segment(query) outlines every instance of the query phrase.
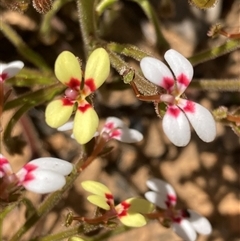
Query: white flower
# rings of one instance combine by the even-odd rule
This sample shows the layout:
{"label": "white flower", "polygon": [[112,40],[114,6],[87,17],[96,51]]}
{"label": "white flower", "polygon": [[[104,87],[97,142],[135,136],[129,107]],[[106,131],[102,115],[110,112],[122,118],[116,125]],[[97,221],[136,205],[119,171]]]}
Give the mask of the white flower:
{"label": "white flower", "polygon": [[175,191],[171,185],[159,179],[153,179],[147,180],[147,185],[152,191],[145,193],[145,198],[149,201],[153,203],[160,208],[165,210],[165,219],[169,221],[170,219],[170,224],[174,231],[182,238],[186,241],[195,241],[197,237],[196,232],[200,234],[207,235],[211,233],[212,229],[211,225],[207,219],[196,212],[192,210],[176,210],[175,207],[177,201],[177,197]]}
{"label": "white flower", "polygon": [[[138,131],[134,129],[130,129],[126,126],[124,122],[118,118],[114,117],[108,117],[100,133],[100,135],[104,134],[107,135],[107,140],[115,139],[122,142],[127,143],[133,143],[141,141],[143,139],[143,135]],[[59,131],[64,131],[71,130],[73,127],[73,122],[69,122],[64,125],[58,128]],[[95,136],[99,136],[99,133],[96,133]]]}
{"label": "white flower", "polygon": [[69,175],[73,168],[73,165],[66,161],[56,158],[48,157],[35,159],[31,161],[22,167],[17,173],[13,173],[10,165],[7,159],[0,153],[0,179],[2,179],[3,187],[0,191],[0,197],[5,198],[8,196],[8,192],[14,187],[14,191],[18,187],[22,186],[26,189],[33,192],[37,193],[42,194],[50,193],[60,189],[65,185],[66,181],[64,176]]}
{"label": "white flower", "polygon": [[190,140],[190,128],[189,121],[197,134],[203,141],[208,142],[213,141],[216,135],[216,125],[212,114],[204,107],[199,104],[192,101],[181,98],[180,97],[191,82],[193,74],[193,68],[190,62],[186,58],[172,48],[165,53],[164,58],[170,66],[175,78],[168,67],[164,63],[157,59],[150,57],[144,57],[140,63],[141,69],[146,79],[155,84],[165,89],[167,93],[160,96],[158,100],[167,103],[167,109],[163,119],[163,130],[172,143],[178,146],[186,146]]}
{"label": "white flower", "polygon": [[4,82],[5,80],[10,78],[14,76],[23,68],[24,64],[23,62],[19,61],[14,61],[12,62],[11,62],[7,64],[0,64],[0,82]]}

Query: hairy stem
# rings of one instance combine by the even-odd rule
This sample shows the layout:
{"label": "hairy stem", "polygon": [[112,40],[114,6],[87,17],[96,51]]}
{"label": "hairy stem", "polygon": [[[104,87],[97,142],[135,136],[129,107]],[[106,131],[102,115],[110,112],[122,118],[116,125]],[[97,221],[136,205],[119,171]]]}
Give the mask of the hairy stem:
{"label": "hairy stem", "polygon": [[95,46],[95,42],[97,37],[96,34],[96,19],[94,7],[95,0],[76,0],[78,12],[80,27],[81,32],[84,44],[85,52],[86,50],[86,56]]}
{"label": "hairy stem", "polygon": [[231,52],[235,50],[240,48],[240,39],[233,39],[235,40],[230,40],[225,43],[222,45],[217,47],[213,47],[212,49],[205,51],[204,51],[189,58],[189,60],[192,64],[194,66],[200,63],[202,63],[218,57]]}

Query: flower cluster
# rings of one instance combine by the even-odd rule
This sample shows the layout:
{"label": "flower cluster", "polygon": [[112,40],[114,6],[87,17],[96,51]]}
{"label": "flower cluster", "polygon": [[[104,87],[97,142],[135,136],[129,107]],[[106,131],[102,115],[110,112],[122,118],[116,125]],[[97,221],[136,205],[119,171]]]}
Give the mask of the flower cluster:
{"label": "flower cluster", "polygon": [[101,86],[109,75],[110,67],[110,61],[107,52],[102,48],[98,48],[92,52],[87,62],[83,82],[82,79],[82,71],[78,60],[71,52],[67,51],[62,52],[58,57],[55,63],[55,74],[59,81],[67,87],[63,98],[53,101],[47,106],[45,114],[47,124],[54,128],[58,128],[67,122],[74,111],[76,111],[74,119],[73,132],[75,139],[81,144],[87,143],[94,135],[98,127],[99,121],[98,116],[92,105],[87,98]]}
{"label": "flower cluster", "polygon": [[9,196],[17,191],[23,187],[28,190],[36,193],[43,194],[50,193],[62,188],[65,185],[66,181],[64,176],[68,175],[73,169],[73,165],[66,161],[57,158],[47,157],[35,159],[31,161],[22,167],[17,173],[13,173],[12,169],[7,159],[0,153],[0,199],[4,200],[8,200]]}
{"label": "flower cluster", "polygon": [[[151,203],[144,199],[140,198],[130,198],[126,200],[115,206],[114,202],[114,198],[112,194],[108,188],[104,185],[98,182],[92,181],[85,181],[81,183],[81,184],[84,189],[92,194],[86,199],[101,209],[105,210],[105,212],[102,216],[97,218],[97,222],[98,221],[104,222],[116,218],[122,223],[127,226],[132,227],[140,227],[146,225],[146,219],[143,214],[153,211],[154,207]],[[94,223],[94,219],[88,221]]]}
{"label": "flower cluster", "polygon": [[199,104],[192,101],[181,98],[181,96],[189,85],[192,79],[193,73],[193,68],[190,62],[186,58],[172,48],[165,53],[164,58],[170,66],[175,78],[167,66],[159,60],[151,57],[144,57],[140,63],[141,69],[146,79],[155,84],[165,89],[167,93],[159,96],[159,101],[167,103],[167,109],[163,119],[163,130],[172,143],[178,146],[186,146],[190,140],[190,128],[189,121],[195,130],[198,136],[205,142],[210,142],[216,137],[216,125],[212,115],[207,109]]}
{"label": "flower cluster", "polygon": [[[186,210],[184,209],[180,210],[176,210],[175,206],[177,201],[177,197],[173,187],[169,184],[159,179],[155,178],[147,181],[147,185],[152,191],[145,193],[146,199],[153,203],[158,207],[164,211],[163,214],[160,210],[159,221],[165,226],[171,226],[176,233],[182,238],[186,241],[195,241],[197,237],[196,232],[200,234],[206,235],[210,234],[212,230],[211,225],[207,219],[196,212],[192,210]],[[158,215],[157,213],[152,217],[157,217]]]}

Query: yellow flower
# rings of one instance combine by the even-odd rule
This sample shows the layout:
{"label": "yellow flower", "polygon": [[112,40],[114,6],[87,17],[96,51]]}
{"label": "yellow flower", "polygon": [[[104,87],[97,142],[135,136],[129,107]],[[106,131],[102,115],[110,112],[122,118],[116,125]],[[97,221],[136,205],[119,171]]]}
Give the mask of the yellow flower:
{"label": "yellow flower", "polygon": [[81,67],[76,57],[71,52],[67,51],[62,52],[58,57],[55,63],[55,74],[60,82],[67,86],[64,97],[60,99],[55,100],[48,104],[45,114],[47,124],[54,128],[58,128],[67,122],[76,108],[76,111],[74,119],[73,133],[75,138],[80,144],[84,144],[91,140],[97,129],[99,122],[98,116],[92,105],[86,99],[89,95],[97,90],[104,82],[108,76],[110,71],[110,61],[107,52],[102,48],[98,48],[92,52],[87,62],[84,76],[84,80],[82,80],[82,72]]}

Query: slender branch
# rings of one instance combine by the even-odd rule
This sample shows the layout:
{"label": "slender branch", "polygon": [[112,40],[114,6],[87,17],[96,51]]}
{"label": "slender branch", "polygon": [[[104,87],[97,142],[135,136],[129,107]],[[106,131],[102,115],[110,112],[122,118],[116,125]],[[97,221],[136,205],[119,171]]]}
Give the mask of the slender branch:
{"label": "slender branch", "polygon": [[235,40],[230,40],[220,46],[212,48],[212,49],[205,51],[204,51],[189,58],[189,60],[192,64],[194,66],[200,63],[202,63],[218,57],[231,52],[235,50],[240,48],[240,39],[233,39]]}
{"label": "slender branch", "polygon": [[76,0],[78,12],[78,16],[80,25],[81,32],[83,40],[86,53],[86,55],[94,48],[95,42],[97,38],[96,33],[96,18],[94,10],[94,6],[95,0]]}
{"label": "slender branch", "polygon": [[191,88],[197,88],[202,90],[213,91],[217,91],[234,92],[240,92],[240,79],[234,79],[236,80],[228,79],[218,79],[220,80],[212,79],[193,79],[193,80],[190,85]]}
{"label": "slender branch", "polygon": [[139,61],[143,58],[150,55],[150,54],[147,53],[143,51],[135,46],[127,44],[121,44],[112,42],[108,44],[108,48],[114,52],[120,54],[130,57]]}

